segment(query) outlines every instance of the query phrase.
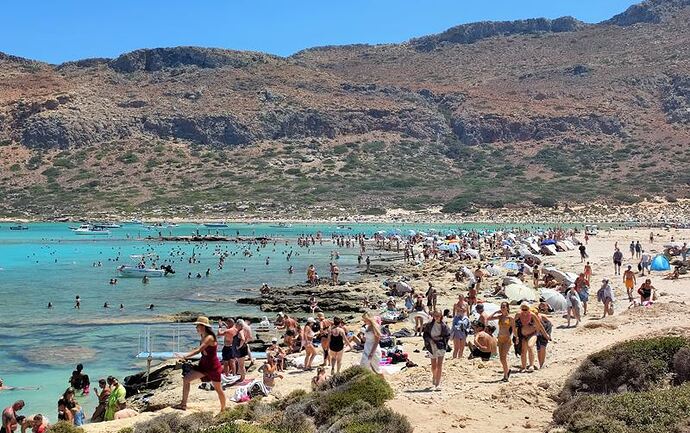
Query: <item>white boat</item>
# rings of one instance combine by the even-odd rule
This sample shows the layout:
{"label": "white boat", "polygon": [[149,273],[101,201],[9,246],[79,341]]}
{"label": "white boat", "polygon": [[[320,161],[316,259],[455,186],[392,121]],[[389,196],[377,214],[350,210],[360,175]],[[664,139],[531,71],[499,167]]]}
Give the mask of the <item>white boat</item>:
{"label": "white boat", "polygon": [[105,222],[107,223],[95,223],[92,225],[96,228],[103,229],[110,229],[121,228],[121,225],[115,223],[109,222]]}
{"label": "white boat", "polygon": [[143,224],[142,220],[136,219],[131,219],[133,220],[123,221],[121,222],[124,224],[135,224],[135,225],[139,224]]}
{"label": "white boat", "polygon": [[222,228],[229,227],[227,226],[229,225],[224,222],[211,222],[207,223],[204,223],[205,228],[206,227],[213,228]]}
{"label": "white boat", "polygon": [[142,278],[145,276],[150,277],[162,277],[166,275],[166,271],[162,269],[148,268],[140,268],[136,266],[128,265],[120,265],[117,269],[123,277],[137,277]]}
{"label": "white boat", "polygon": [[100,228],[87,224],[84,224],[79,227],[73,230],[75,234],[80,235],[110,235],[110,231],[106,229]]}
{"label": "white boat", "polygon": [[592,236],[594,236],[598,234],[598,226],[596,225],[586,225],[585,228],[585,234]]}
{"label": "white boat", "polygon": [[277,223],[279,224],[274,225],[270,225],[269,227],[274,228],[291,228],[292,226],[291,224],[282,222]]}

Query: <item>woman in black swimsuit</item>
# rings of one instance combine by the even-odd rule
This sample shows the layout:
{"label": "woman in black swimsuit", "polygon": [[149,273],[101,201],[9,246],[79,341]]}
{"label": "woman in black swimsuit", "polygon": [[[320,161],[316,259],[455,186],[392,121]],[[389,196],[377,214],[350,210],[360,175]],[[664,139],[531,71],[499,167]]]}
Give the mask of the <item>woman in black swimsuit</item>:
{"label": "woman in black swimsuit", "polygon": [[342,328],[343,321],[338,317],[333,318],[333,324],[328,333],[328,351],[330,359],[331,369],[331,376],[336,372],[340,372],[345,343],[351,348],[351,344],[343,327]]}

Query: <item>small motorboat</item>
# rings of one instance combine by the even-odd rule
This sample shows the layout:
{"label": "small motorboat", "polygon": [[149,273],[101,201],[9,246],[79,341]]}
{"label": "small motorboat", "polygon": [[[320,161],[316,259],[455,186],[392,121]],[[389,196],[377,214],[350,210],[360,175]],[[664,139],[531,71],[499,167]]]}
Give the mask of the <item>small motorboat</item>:
{"label": "small motorboat", "polygon": [[585,228],[585,234],[589,235],[590,236],[596,236],[598,233],[598,226],[596,225],[586,225]]}
{"label": "small motorboat", "polygon": [[268,227],[275,228],[291,228],[292,226],[291,224],[283,222],[281,222],[275,225],[271,225]]}
{"label": "small motorboat", "polygon": [[229,225],[224,222],[208,222],[210,223],[206,223],[202,224],[206,227],[211,228],[225,228]]}
{"label": "small motorboat", "polygon": [[96,228],[103,229],[112,229],[121,228],[121,225],[114,223],[110,222],[107,222],[103,223],[95,223],[92,225]]}
{"label": "small motorboat", "polygon": [[110,231],[106,229],[96,227],[89,224],[84,224],[79,227],[73,230],[75,234],[80,235],[110,235]]}
{"label": "small motorboat", "polygon": [[29,228],[28,226],[20,224],[16,224],[18,225],[10,226],[10,230],[20,231],[21,230],[28,230]]}
{"label": "small motorboat", "polygon": [[146,276],[150,278],[155,277],[161,277],[165,276],[169,272],[165,269],[143,268],[137,266],[129,265],[120,265],[117,269],[123,277],[137,277],[142,278]]}

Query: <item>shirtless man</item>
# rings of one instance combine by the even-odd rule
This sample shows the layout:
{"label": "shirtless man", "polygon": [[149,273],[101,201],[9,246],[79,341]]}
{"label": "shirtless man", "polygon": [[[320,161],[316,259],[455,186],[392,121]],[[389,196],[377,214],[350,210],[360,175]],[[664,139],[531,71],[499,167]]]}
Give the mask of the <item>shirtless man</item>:
{"label": "shirtless man", "polygon": [[23,400],[18,400],[11,406],[4,409],[2,413],[2,433],[12,433],[16,430],[18,425],[17,416],[17,412],[23,409],[25,405]]}
{"label": "shirtless man", "polygon": [[492,355],[497,352],[497,342],[495,337],[487,332],[484,323],[476,320],[472,325],[475,333],[474,342],[467,342],[471,352],[469,359],[472,359],[478,357],[482,359],[482,361],[489,361]]}
{"label": "shirtless man", "polygon": [[484,311],[484,305],[481,303],[477,303],[475,307],[476,312],[479,314],[478,320],[486,326],[488,326],[489,315]]}
{"label": "shirtless man", "polygon": [[223,373],[226,375],[235,374],[235,360],[232,354],[232,344],[233,338],[236,334],[235,323],[233,319],[229,319],[224,322],[219,320],[219,328],[217,334],[224,337],[224,342],[222,350]]}
{"label": "shirtless man", "polygon": [[636,277],[635,273],[632,269],[632,265],[628,265],[627,270],[623,274],[623,281],[627,291],[628,297],[630,302],[633,302],[633,290],[636,285]]}
{"label": "shirtless man", "polygon": [[476,280],[475,287],[476,291],[478,292],[481,288],[481,282],[484,275],[484,273],[482,269],[481,268],[481,264],[478,264],[477,267],[474,272],[474,276]]}

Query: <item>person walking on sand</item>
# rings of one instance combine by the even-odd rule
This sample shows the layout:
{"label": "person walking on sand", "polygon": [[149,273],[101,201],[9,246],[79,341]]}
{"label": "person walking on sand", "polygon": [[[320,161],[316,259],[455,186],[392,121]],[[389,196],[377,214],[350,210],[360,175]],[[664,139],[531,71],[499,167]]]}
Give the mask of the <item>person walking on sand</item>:
{"label": "person walking on sand", "polygon": [[619,248],[616,248],[613,255],[614,273],[616,275],[620,275],[621,273],[621,269],[623,257],[623,253],[621,252]]}
{"label": "person walking on sand", "polygon": [[379,344],[381,339],[381,332],[377,321],[368,313],[365,313],[361,316],[365,326],[364,339],[364,348],[360,362],[360,366],[370,370],[378,374],[383,378],[380,368],[381,352]]}
{"label": "person walking on sand", "polygon": [[615,301],[614,291],[613,290],[608,279],[604,278],[602,281],[602,285],[597,294],[598,301],[604,303],[604,310],[603,314],[602,319],[609,315],[613,315],[613,304]]}
{"label": "person walking on sand", "polygon": [[540,282],[540,272],[539,265],[537,264],[536,263],[533,269],[533,284],[535,289],[539,288]]}
{"label": "person walking on sand", "polygon": [[584,277],[588,285],[590,284],[592,275],[592,268],[589,261],[587,261],[583,271]]}
{"label": "person walking on sand", "polygon": [[632,270],[632,266],[628,264],[627,270],[623,274],[623,280],[628,296],[629,302],[633,302],[634,299],[633,294],[634,287],[637,285],[635,272]]}
{"label": "person walking on sand", "polygon": [[481,263],[480,262],[474,272],[475,282],[475,287],[474,287],[477,292],[481,289],[481,283],[484,276],[484,273],[481,267]]}
{"label": "person walking on sand", "polygon": [[499,356],[503,369],[503,382],[508,382],[511,373],[508,358],[509,352],[512,345],[512,338],[515,328],[514,317],[511,316],[510,311],[510,307],[508,302],[502,302],[500,306],[500,310],[492,314],[488,319],[489,321],[498,320],[498,334],[497,341]]}
{"label": "person walking on sand", "polygon": [[642,249],[640,242],[637,240],[635,246],[635,254],[636,258],[640,258],[641,257]]}
{"label": "person walking on sand", "polygon": [[236,366],[236,360],[234,356],[232,344],[234,337],[237,332],[234,320],[230,318],[226,320],[217,322],[219,326],[217,335],[224,338],[223,342],[222,355],[223,373],[226,375],[235,374]]}
{"label": "person walking on sand", "polygon": [[422,334],[425,317],[428,318],[428,312],[423,302],[423,296],[418,293],[416,301],[413,307],[413,314],[415,322],[415,332],[414,337]]}
{"label": "person walking on sand", "polygon": [[429,282],[427,291],[425,295],[427,299],[427,307],[429,312],[431,312],[436,311],[437,303],[437,298],[438,296],[437,291],[431,282]]}
{"label": "person walking on sand", "polygon": [[302,329],[301,336],[302,347],[305,349],[305,353],[304,370],[312,370],[312,363],[316,355],[316,350],[313,342],[315,335],[313,328],[315,321],[313,317],[309,317],[306,323]]}
{"label": "person walking on sand", "polygon": [[635,258],[635,242],[633,241],[632,240],[629,248],[631,255],[631,259]]}
{"label": "person walking on sand", "polygon": [[349,339],[343,327],[343,322],[339,317],[335,317],[329,331],[326,346],[329,350],[327,352],[330,358],[331,370],[331,374],[340,373],[345,344],[349,347],[352,347]]}
{"label": "person walking on sand", "polygon": [[451,337],[453,341],[453,359],[458,359],[463,357],[465,347],[467,342],[467,338],[470,328],[470,324],[467,312],[466,305],[458,306],[459,302],[454,305],[453,318],[451,329]]}
{"label": "person walking on sand", "polygon": [[578,294],[582,303],[583,307],[583,315],[587,315],[587,311],[589,296],[589,285],[584,276],[584,273],[581,273],[576,279],[574,284],[575,286],[575,290]]}
{"label": "person walking on sand", "polygon": [[567,291],[565,296],[568,304],[567,315],[567,327],[570,328],[571,318],[575,318],[576,320],[575,327],[577,327],[581,320],[581,301],[579,296],[577,292],[574,288],[567,289]]}
{"label": "person walking on sand", "polygon": [[[200,315],[194,323],[196,330],[200,337],[200,345],[192,351],[185,354],[175,354],[178,358],[186,360],[198,354],[201,354],[201,358],[197,366],[193,367],[184,374],[183,383],[183,391],[181,403],[176,408],[182,410],[187,410],[187,402],[189,395],[191,382],[200,379],[203,381],[211,381],[219,400],[221,413],[225,408],[226,402],[226,398],[221,385],[221,375],[223,368],[217,356],[217,339],[214,333],[210,322],[208,318]],[[241,331],[241,324],[238,330]]]}
{"label": "person walking on sand", "polygon": [[424,348],[429,354],[431,361],[432,379],[432,383],[436,391],[440,391],[440,385],[442,373],[442,368],[443,362],[448,346],[448,341],[450,337],[450,330],[444,322],[442,313],[438,311],[434,311],[432,315],[432,320],[425,325],[423,331]]}
{"label": "person walking on sand", "polygon": [[651,255],[645,252],[645,250],[642,250],[641,253],[640,263],[641,269],[641,276],[645,276],[645,270],[647,270],[647,274],[651,274],[650,266],[651,264],[652,259]]}
{"label": "person walking on sand", "polygon": [[[547,341],[551,341],[551,337],[545,329],[541,321],[537,315],[530,310],[530,306],[527,302],[523,302],[520,307],[520,312],[516,315],[514,319],[520,346],[521,372],[529,371],[529,369],[535,370],[539,369],[534,365],[535,357],[535,349],[539,332]],[[529,359],[529,365],[526,364]]]}
{"label": "person walking on sand", "polygon": [[547,346],[551,338],[553,328],[553,324],[547,316],[549,309],[548,303],[541,302],[538,308],[537,315],[541,321],[542,325],[547,333],[548,339],[540,333],[537,334],[537,345],[536,343],[538,362],[539,360],[540,369],[544,368],[546,356]]}
{"label": "person walking on sand", "polygon": [[585,260],[588,256],[586,252],[586,248],[584,244],[580,244],[579,249],[581,259],[581,263],[584,263]]}

